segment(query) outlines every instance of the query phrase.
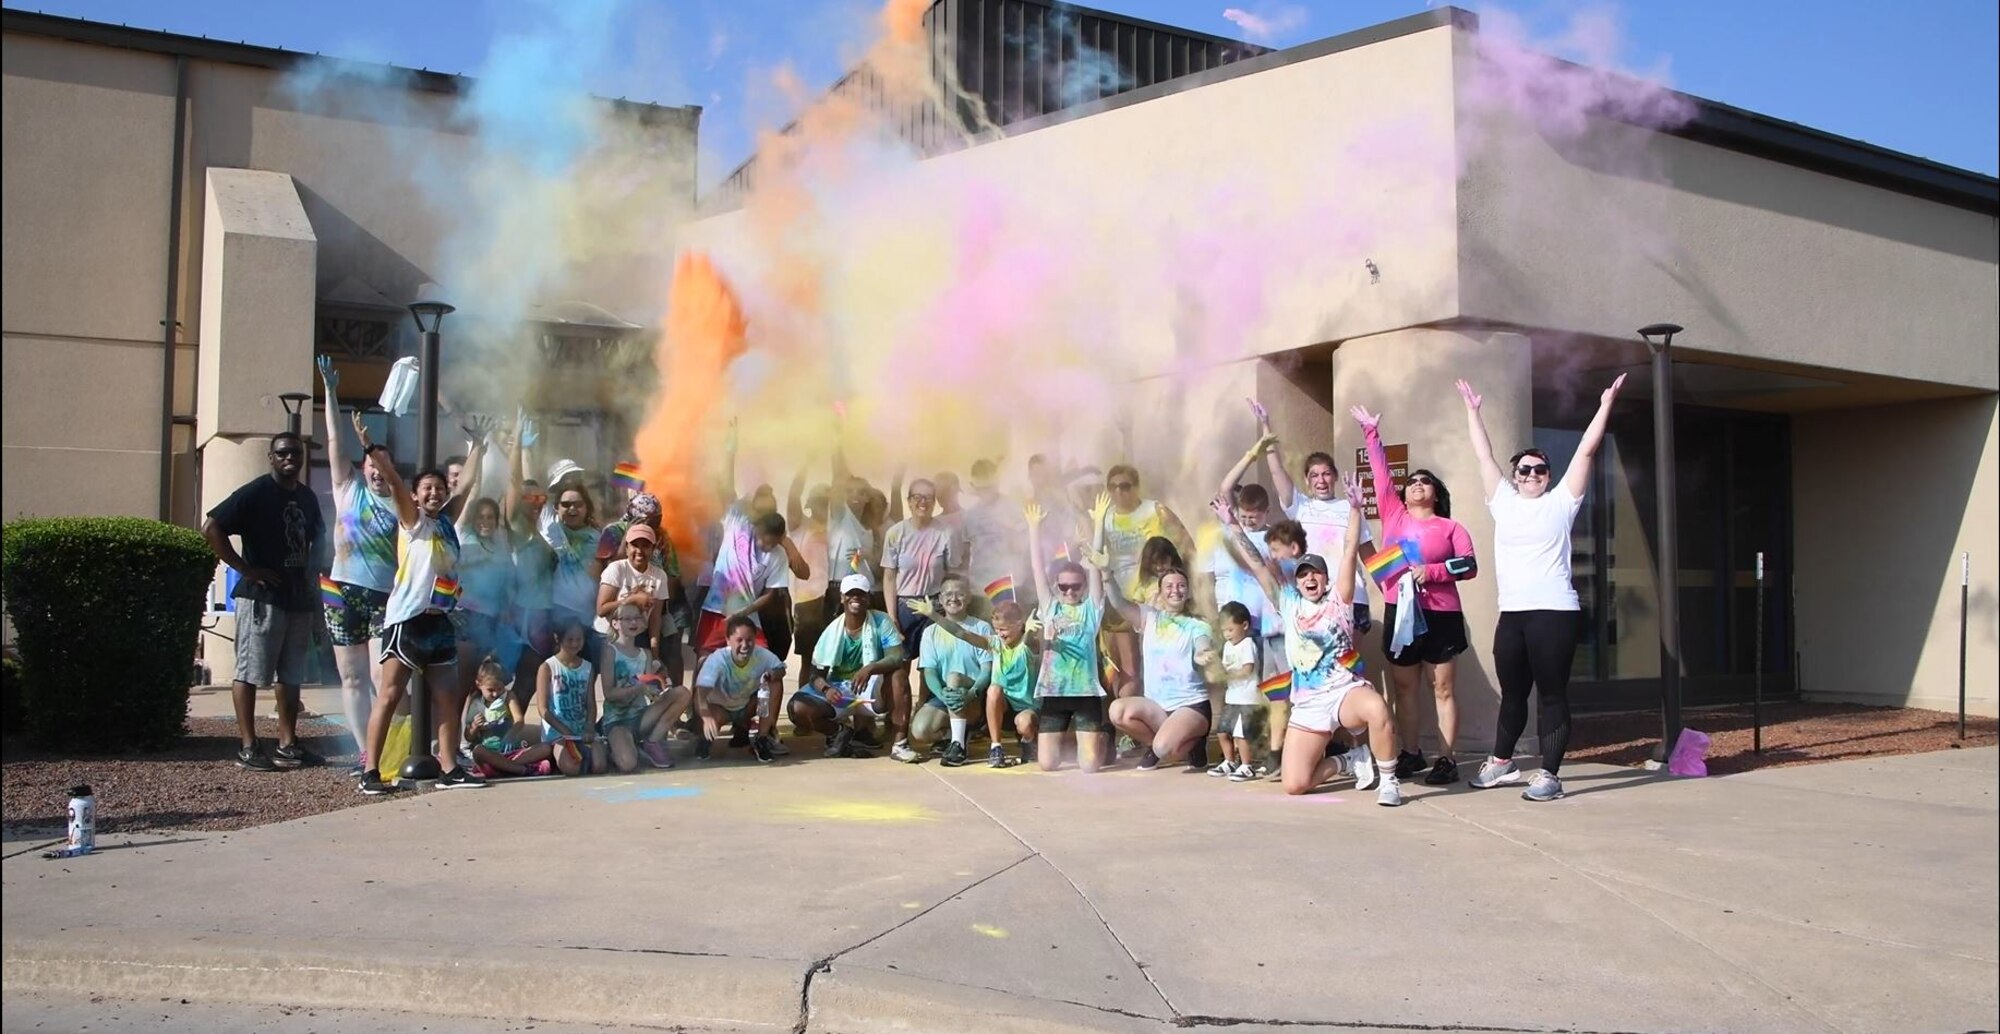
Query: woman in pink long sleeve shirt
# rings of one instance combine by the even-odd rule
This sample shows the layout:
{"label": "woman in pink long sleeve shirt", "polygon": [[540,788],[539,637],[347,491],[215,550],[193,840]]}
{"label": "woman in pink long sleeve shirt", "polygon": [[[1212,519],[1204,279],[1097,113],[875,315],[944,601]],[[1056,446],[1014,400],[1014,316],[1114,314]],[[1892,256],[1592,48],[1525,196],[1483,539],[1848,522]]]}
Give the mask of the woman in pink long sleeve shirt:
{"label": "woman in pink long sleeve shirt", "polygon": [[1421,714],[1417,697],[1421,666],[1430,665],[1441,751],[1424,780],[1429,785],[1446,785],[1458,779],[1455,759],[1456,711],[1454,693],[1456,656],[1467,648],[1468,640],[1456,581],[1476,576],[1472,539],[1464,527],[1450,518],[1450,494],[1441,480],[1425,468],[1412,471],[1401,489],[1393,484],[1378,427],[1380,417],[1357,405],[1351,411],[1364,433],[1382,531],[1379,541],[1385,549],[1402,542],[1415,542],[1419,556],[1411,559],[1409,581],[1399,577],[1382,587],[1385,602],[1384,643],[1386,649],[1394,638],[1403,588],[1412,585],[1425,630],[1401,649],[1388,654],[1401,742],[1397,766],[1400,778],[1412,778],[1426,764],[1420,746],[1421,722],[1407,717]]}

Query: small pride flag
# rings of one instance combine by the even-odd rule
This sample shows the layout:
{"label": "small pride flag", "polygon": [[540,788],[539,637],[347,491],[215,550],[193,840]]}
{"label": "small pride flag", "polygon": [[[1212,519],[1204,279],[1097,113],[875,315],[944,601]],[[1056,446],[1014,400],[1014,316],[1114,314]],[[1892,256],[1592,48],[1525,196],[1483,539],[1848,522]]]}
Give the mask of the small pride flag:
{"label": "small pride flag", "polygon": [[1259,691],[1267,701],[1275,702],[1288,701],[1291,694],[1293,679],[1292,673],[1288,671],[1272,675],[1259,682]]}
{"label": "small pride flag", "polygon": [[1357,650],[1351,648],[1337,657],[1337,663],[1358,675],[1363,673],[1365,669],[1365,664]]}
{"label": "small pride flag", "polygon": [[431,606],[436,609],[445,610],[454,609],[461,595],[459,582],[452,578],[440,576],[434,580]]}
{"label": "small pride flag", "polygon": [[612,486],[634,492],[644,489],[645,482],[640,476],[640,468],[636,462],[619,462],[614,466],[611,478]]}
{"label": "small pride flag", "polygon": [[1396,543],[1379,550],[1363,562],[1367,573],[1377,584],[1386,587],[1410,569],[1412,561],[1403,543]]}
{"label": "small pride flag", "polygon": [[327,575],[321,575],[318,580],[323,604],[328,607],[345,608],[345,599],[339,585]]}
{"label": "small pride flag", "polygon": [[995,604],[1014,601],[1016,597],[1013,582],[1010,576],[1004,576],[991,582],[985,586],[984,593],[990,603]]}

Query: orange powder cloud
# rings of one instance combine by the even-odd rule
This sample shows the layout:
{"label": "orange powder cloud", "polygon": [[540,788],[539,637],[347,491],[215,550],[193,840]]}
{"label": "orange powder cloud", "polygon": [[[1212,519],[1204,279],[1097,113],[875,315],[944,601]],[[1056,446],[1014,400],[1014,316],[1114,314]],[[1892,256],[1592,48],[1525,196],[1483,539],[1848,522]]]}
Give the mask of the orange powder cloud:
{"label": "orange powder cloud", "polygon": [[663,335],[655,352],[662,390],[634,439],[637,457],[646,486],[666,503],[662,517],[665,531],[682,555],[698,555],[705,549],[699,529],[719,517],[721,503],[701,483],[705,431],[725,393],[727,368],[746,348],[746,320],[736,294],[702,252],[684,252],[677,262]]}

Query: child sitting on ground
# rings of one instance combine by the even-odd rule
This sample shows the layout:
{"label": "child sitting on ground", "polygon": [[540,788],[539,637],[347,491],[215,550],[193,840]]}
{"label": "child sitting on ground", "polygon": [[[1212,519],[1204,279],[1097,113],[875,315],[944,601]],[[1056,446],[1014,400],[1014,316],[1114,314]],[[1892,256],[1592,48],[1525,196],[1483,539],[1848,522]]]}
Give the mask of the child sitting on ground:
{"label": "child sitting on ground", "polygon": [[487,778],[550,774],[554,750],[547,743],[524,745],[521,741],[524,725],[524,711],[517,697],[509,691],[505,681],[505,668],[489,655],[480,664],[475,677],[475,686],[480,696],[469,700],[464,726],[477,773]]}
{"label": "child sitting on ground", "polygon": [[534,703],[542,718],[544,744],[553,748],[556,767],[563,775],[572,776],[604,771],[608,763],[602,743],[595,731],[595,695],[592,691],[593,665],[581,656],[587,640],[582,622],[569,618],[558,631],[557,652],[538,669]]}
{"label": "child sitting on ground", "polygon": [[686,710],[691,694],[683,686],[668,687],[654,698],[647,693],[646,682],[657,681],[657,664],[649,650],[638,645],[638,636],[647,633],[650,620],[646,608],[628,602],[619,606],[611,616],[612,637],[604,646],[598,670],[602,683],[603,711],[596,728],[605,740],[611,765],[622,774],[636,771],[642,758],[656,768],[668,769],[674,767],[664,742],[671,733],[671,719]]}
{"label": "child sitting on ground", "polygon": [[1254,763],[1254,734],[1262,724],[1263,710],[1259,687],[1259,644],[1251,629],[1251,615],[1244,603],[1232,601],[1222,605],[1220,616],[1225,642],[1222,654],[1223,669],[1227,680],[1223,709],[1216,725],[1223,760],[1207,773],[1240,782],[1258,778],[1260,774]]}

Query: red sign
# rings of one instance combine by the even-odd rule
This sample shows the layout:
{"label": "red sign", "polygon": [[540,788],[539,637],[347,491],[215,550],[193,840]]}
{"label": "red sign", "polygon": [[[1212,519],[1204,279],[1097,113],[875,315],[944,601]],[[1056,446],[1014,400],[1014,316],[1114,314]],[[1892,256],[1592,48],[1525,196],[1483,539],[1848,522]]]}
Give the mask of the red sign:
{"label": "red sign", "polygon": [[[1360,474],[1365,500],[1365,511],[1367,518],[1380,520],[1380,516],[1376,501],[1373,478],[1369,476],[1368,462],[1365,448],[1356,448],[1353,469]],[[1408,448],[1406,444],[1385,444],[1384,449],[1390,476],[1396,488],[1402,488],[1408,476]]]}

